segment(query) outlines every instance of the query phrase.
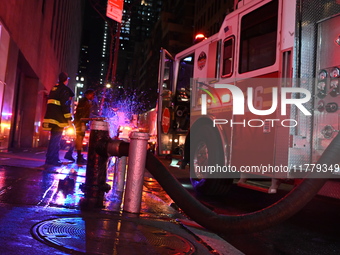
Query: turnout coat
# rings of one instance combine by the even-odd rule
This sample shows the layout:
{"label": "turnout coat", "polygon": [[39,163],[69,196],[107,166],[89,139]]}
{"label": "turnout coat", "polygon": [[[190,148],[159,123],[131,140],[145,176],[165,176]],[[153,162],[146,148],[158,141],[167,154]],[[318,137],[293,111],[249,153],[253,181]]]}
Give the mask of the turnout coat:
{"label": "turnout coat", "polygon": [[63,84],[56,84],[51,90],[49,96],[48,95],[47,107],[44,119],[43,120],[43,130],[50,130],[54,127],[58,127],[63,128],[69,125],[67,121],[72,120],[71,109],[71,100],[74,95],[73,91],[70,88]]}

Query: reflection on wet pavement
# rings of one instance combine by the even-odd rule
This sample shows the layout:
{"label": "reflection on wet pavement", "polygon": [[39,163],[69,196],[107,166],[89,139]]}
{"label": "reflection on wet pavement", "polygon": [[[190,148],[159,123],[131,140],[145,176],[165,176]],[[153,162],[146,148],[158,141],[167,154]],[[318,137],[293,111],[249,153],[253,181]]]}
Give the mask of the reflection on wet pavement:
{"label": "reflection on wet pavement", "polygon": [[85,177],[86,167],[82,166],[72,165],[73,167],[65,166],[58,168],[53,168],[57,172],[56,174],[46,173],[45,180],[51,184],[47,187],[41,199],[37,205],[52,206],[64,206],[70,208],[77,208],[79,204],[80,199],[83,198],[83,193],[78,186],[85,182]]}
{"label": "reflection on wet pavement", "polygon": [[[80,209],[79,204],[84,197],[84,194],[80,186],[85,183],[86,169],[86,165],[78,165],[74,163],[70,164],[65,164],[60,167],[53,167],[25,168],[9,166],[0,167],[0,202],[30,205],[37,205],[47,207],[60,207],[74,209]],[[180,217],[179,212],[168,206],[173,202],[154,178],[147,172],[145,173],[141,213],[145,216],[157,213],[158,217],[174,215]],[[107,183],[113,188],[107,193],[105,193],[103,210],[115,212],[121,212],[123,207],[123,191],[115,189],[117,185],[114,180],[116,158],[112,157],[108,162],[107,175]]]}

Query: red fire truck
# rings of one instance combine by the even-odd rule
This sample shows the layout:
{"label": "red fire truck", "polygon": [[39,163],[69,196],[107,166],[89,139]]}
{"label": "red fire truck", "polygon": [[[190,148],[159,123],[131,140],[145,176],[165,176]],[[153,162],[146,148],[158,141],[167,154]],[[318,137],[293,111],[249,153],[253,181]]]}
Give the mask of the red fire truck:
{"label": "red fire truck", "polygon": [[[190,143],[190,166],[193,187],[200,192],[214,194],[225,194],[233,182],[244,187],[274,194],[283,182],[293,183],[301,176],[294,174],[311,171],[320,156],[339,130],[339,118],[340,90],[339,86],[340,70],[340,0],[243,0],[235,2],[235,10],[226,16],[219,32],[172,57],[164,48],[161,52],[159,75],[159,93],[157,114],[158,134],[158,155],[172,153],[173,149],[181,144]],[[340,174],[339,169],[334,169],[334,178],[324,193],[339,197],[337,178]],[[220,176],[214,173],[224,166],[224,171]]]}

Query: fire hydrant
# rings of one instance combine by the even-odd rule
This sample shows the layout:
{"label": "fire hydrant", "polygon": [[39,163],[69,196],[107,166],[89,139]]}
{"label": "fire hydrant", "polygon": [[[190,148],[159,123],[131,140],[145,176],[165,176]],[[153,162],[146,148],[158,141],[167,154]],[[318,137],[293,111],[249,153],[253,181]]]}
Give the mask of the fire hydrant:
{"label": "fire hydrant", "polygon": [[82,184],[80,188],[84,192],[85,198],[81,200],[80,205],[82,209],[99,208],[103,207],[104,193],[109,191],[111,189],[110,185],[106,183],[107,172],[106,168],[108,156],[104,154],[99,155],[96,151],[96,146],[99,140],[109,140],[109,128],[108,123],[103,120],[99,119],[94,119],[91,123],[91,127],[89,143],[88,155],[86,171],[86,179],[85,184]]}

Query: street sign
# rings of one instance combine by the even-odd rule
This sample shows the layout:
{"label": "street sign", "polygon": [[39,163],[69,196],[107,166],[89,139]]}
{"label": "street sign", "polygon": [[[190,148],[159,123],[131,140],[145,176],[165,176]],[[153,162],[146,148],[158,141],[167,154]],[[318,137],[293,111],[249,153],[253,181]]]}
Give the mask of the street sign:
{"label": "street sign", "polygon": [[124,0],[108,0],[107,8],[106,12],[106,16],[120,23],[121,23]]}

